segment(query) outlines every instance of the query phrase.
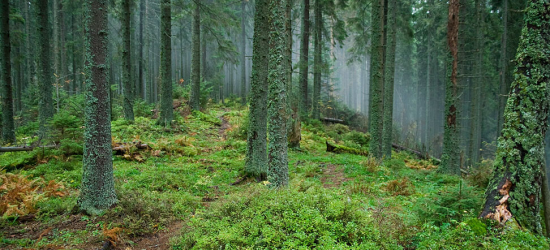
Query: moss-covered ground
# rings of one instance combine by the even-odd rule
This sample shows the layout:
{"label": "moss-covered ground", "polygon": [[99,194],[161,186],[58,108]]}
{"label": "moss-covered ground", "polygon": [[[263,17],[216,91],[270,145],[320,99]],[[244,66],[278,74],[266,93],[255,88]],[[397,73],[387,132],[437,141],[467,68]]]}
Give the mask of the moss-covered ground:
{"label": "moss-covered ground", "polygon": [[437,173],[437,167],[430,162],[419,161],[405,152],[394,152],[391,159],[381,161],[359,155],[326,153],[326,140],[361,150],[367,150],[369,136],[340,125],[329,126],[314,122],[302,125],[301,149],[289,151],[289,188],[274,190],[264,183],[241,179],[246,147],[247,110],[234,105],[211,105],[203,112],[191,113],[180,107],[175,113],[176,121],[171,128],[158,127],[152,115],[138,116],[133,124],[120,119],[112,122],[113,142],[139,141],[149,145],[152,149],[140,150],[134,147],[113,158],[118,204],[100,216],[81,215],[75,208],[82,174],[82,160],[78,143],[70,144],[71,139],[63,139],[67,146],[57,149],[36,149],[31,152],[17,152],[0,154],[0,165],[5,168],[0,173],[0,249],[99,249],[108,244],[117,249],[417,249],[550,249],[548,240],[517,228],[506,228],[476,219],[483,200],[483,178],[489,175],[476,172],[473,178],[461,178]]}

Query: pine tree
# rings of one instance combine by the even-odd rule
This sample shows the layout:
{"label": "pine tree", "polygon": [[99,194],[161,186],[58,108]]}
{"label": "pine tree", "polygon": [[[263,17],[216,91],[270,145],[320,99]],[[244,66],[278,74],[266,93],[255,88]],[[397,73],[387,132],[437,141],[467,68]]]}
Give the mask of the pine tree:
{"label": "pine tree", "polygon": [[12,143],[16,142],[13,112],[12,79],[11,78],[11,60],[10,53],[11,49],[10,40],[9,12],[10,8],[9,4],[9,0],[2,0],[0,4],[1,7],[0,12],[0,47],[1,45],[0,56],[1,61],[0,70],[0,81],[2,88],[1,104],[2,112],[2,140],[7,143]]}
{"label": "pine tree", "polygon": [[131,0],[122,0],[122,20],[123,42],[124,47],[122,53],[122,62],[123,78],[122,76],[124,96],[123,105],[124,116],[126,120],[134,121],[133,104],[133,99],[134,95],[133,90],[133,85],[131,51],[131,45],[130,38],[131,40],[130,23],[131,14],[130,3]]}
{"label": "pine tree", "polygon": [[201,83],[200,68],[201,70],[200,53],[201,49],[200,48],[201,19],[200,4],[200,0],[195,1],[195,5],[196,4],[193,17],[193,26],[192,49],[191,79],[192,83],[191,102],[191,106],[193,110],[200,110],[200,88]]}
{"label": "pine tree", "polygon": [[240,87],[241,95],[241,100],[242,104],[246,104],[246,30],[245,19],[246,11],[245,13],[246,4],[247,0],[242,0],[241,5],[241,66],[241,89]]}
{"label": "pine tree", "polygon": [[89,0],[86,7],[85,22],[87,33],[85,44],[86,48],[86,76],[86,99],[85,116],[86,120],[85,131],[85,141],[83,159],[83,173],[82,184],[78,204],[80,209],[90,214],[99,214],[117,202],[114,185],[111,140],[111,120],[108,75],[107,61],[108,55],[107,49],[108,43],[108,23],[107,19],[108,7],[108,0]]}
{"label": "pine tree", "polygon": [[286,58],[285,65],[287,76],[287,96],[288,112],[290,116],[288,120],[288,144],[290,148],[300,148],[301,132],[301,124],[299,108],[299,103],[298,96],[294,90],[294,85],[292,79],[293,66],[292,65],[292,47],[293,43],[292,26],[292,5],[293,0],[286,0],[285,15],[285,28],[287,41],[286,42],[286,50],[285,48]]}
{"label": "pine tree", "polygon": [[492,219],[505,224],[512,216],[521,227],[541,235],[542,229],[540,222],[540,198],[541,183],[543,179],[541,166],[544,166],[544,137],[548,127],[549,96],[550,68],[550,2],[546,0],[530,0],[528,9],[525,15],[524,24],[516,57],[515,79],[512,84],[510,94],[506,106],[504,123],[498,145],[494,166],[494,174],[486,190],[485,204],[480,217]]}
{"label": "pine tree", "polygon": [[171,52],[172,54],[171,43],[171,0],[162,0],[161,3],[161,99],[159,123],[165,126],[169,126],[173,120],[172,81],[172,59]]}
{"label": "pine tree", "polygon": [[448,63],[447,72],[448,78],[445,93],[445,111],[446,119],[444,129],[444,140],[442,160],[440,171],[446,173],[458,175],[460,174],[459,153],[456,151],[459,145],[458,140],[459,140],[458,115],[457,101],[458,95],[458,82],[457,78],[458,72],[458,45],[459,23],[459,18],[460,0],[451,0],[449,3],[448,28],[447,40],[449,49]]}
{"label": "pine tree", "polygon": [[384,50],[385,46],[384,41],[384,22],[385,18],[384,11],[385,0],[377,0],[373,3],[372,12],[371,59],[371,69],[369,97],[369,131],[371,135],[370,146],[370,153],[377,158],[382,158],[382,143],[383,121],[383,100],[384,74]]}
{"label": "pine tree", "polygon": [[269,51],[268,100],[269,143],[268,154],[268,179],[271,184],[276,187],[280,187],[287,186],[289,177],[288,170],[288,157],[287,153],[288,149],[287,134],[287,94],[286,89],[287,75],[285,71],[285,50],[287,41],[285,29],[285,1],[280,1],[270,0],[271,25]]}
{"label": "pine tree", "polygon": [[388,4],[387,27],[387,43],[385,59],[386,64],[384,74],[384,90],[383,127],[382,150],[383,156],[388,159],[391,158],[393,123],[393,100],[395,64],[396,42],[396,22],[397,0],[389,0]]}
{"label": "pine tree", "polygon": [[269,4],[269,0],[257,0],[254,21],[253,53],[252,64],[252,80],[251,85],[249,122],[247,140],[247,149],[246,156],[245,173],[260,180],[266,180],[267,176],[267,143],[266,139],[267,135],[267,101],[269,52],[269,19],[270,13]]}
{"label": "pine tree", "polygon": [[39,85],[40,89],[39,112],[39,122],[41,137],[45,136],[47,129],[47,120],[53,116],[54,112],[52,94],[52,88],[53,82],[52,80],[53,72],[50,53],[50,38],[49,15],[48,11],[49,7],[48,0],[37,0],[37,20],[38,42],[39,52],[38,56],[39,68]]}

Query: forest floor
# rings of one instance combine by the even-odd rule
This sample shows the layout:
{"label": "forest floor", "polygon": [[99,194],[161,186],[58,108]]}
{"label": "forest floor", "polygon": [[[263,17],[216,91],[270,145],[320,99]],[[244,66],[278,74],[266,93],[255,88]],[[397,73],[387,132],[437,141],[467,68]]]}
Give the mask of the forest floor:
{"label": "forest floor", "polygon": [[366,134],[355,132],[342,125],[327,126],[316,122],[302,126],[301,150],[289,150],[289,188],[274,190],[264,183],[246,180],[234,185],[241,177],[245,158],[247,110],[235,106],[212,105],[203,114],[178,108],[175,123],[170,129],[157,126],[151,117],[137,117],[133,124],[120,119],[112,122],[113,142],[139,141],[149,145],[151,150],[142,150],[132,147],[121,155],[113,156],[114,172],[118,204],[103,215],[91,216],[80,214],[75,210],[82,173],[82,157],[77,144],[60,148],[0,154],[0,165],[5,167],[0,174],[0,211],[6,211],[0,221],[0,249],[101,249],[107,245],[119,249],[258,249],[266,248],[307,249],[313,248],[328,249],[549,249],[548,240],[516,228],[503,229],[489,222],[476,219],[483,199],[483,188],[478,187],[480,175],[464,178],[437,173],[437,166],[427,161],[420,161],[405,152],[394,152],[392,158],[379,162],[372,158],[348,154],[335,154],[326,152],[325,140],[364,150]]}

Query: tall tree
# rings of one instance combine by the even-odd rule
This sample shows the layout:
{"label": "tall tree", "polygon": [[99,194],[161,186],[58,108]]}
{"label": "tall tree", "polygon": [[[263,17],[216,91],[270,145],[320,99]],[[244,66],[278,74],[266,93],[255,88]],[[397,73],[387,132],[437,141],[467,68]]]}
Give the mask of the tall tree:
{"label": "tall tree", "polygon": [[289,147],[294,148],[300,148],[301,132],[301,125],[299,107],[299,102],[297,92],[298,91],[294,91],[294,87],[292,79],[293,68],[292,67],[292,47],[293,43],[292,24],[292,5],[293,0],[286,0],[285,15],[285,23],[286,47],[285,51],[286,57],[285,66],[285,70],[287,74],[287,97],[288,111],[290,115],[288,125],[288,138]]}
{"label": "tall tree", "polygon": [[192,49],[192,62],[191,66],[192,70],[191,77],[192,84],[191,101],[191,106],[193,110],[200,110],[200,93],[201,77],[200,73],[201,65],[200,50],[201,52],[200,43],[201,24],[200,0],[195,1],[195,5],[196,4],[193,17],[193,26]]}
{"label": "tall tree", "polygon": [[321,88],[321,76],[323,68],[322,51],[322,37],[323,25],[321,0],[315,0],[314,10],[315,14],[315,19],[314,42],[314,85],[312,103],[312,115],[313,119],[319,119],[320,117]]}
{"label": "tall tree", "polygon": [[48,6],[48,0],[37,0],[37,24],[39,54],[38,53],[39,61],[39,85],[40,89],[39,106],[39,124],[41,137],[44,137],[47,129],[47,120],[53,116],[54,112],[52,94],[52,88],[53,82],[52,80],[53,72],[50,53],[50,32]]}
{"label": "tall tree", "polygon": [[126,120],[134,121],[133,105],[133,101],[134,95],[133,90],[133,86],[134,81],[132,79],[133,71],[132,71],[131,48],[131,28],[130,24],[131,16],[130,0],[122,0],[122,22],[123,40],[122,63],[123,79],[122,77],[123,85],[123,91],[124,96],[123,105],[124,116]]}
{"label": "tall tree", "polygon": [[246,27],[245,23],[246,13],[245,11],[246,7],[246,0],[242,0],[241,5],[241,90],[241,100],[243,104],[246,104]]}
{"label": "tall tree", "polygon": [[0,51],[0,57],[1,61],[0,70],[0,81],[2,88],[1,104],[2,108],[2,141],[9,143],[14,143],[16,140],[13,113],[13,104],[11,70],[11,59],[10,55],[11,47],[10,41],[9,10],[10,12],[9,0],[2,0],[0,4],[1,7],[0,12],[0,43],[2,47]]}
{"label": "tall tree", "polygon": [[440,171],[451,174],[460,175],[459,154],[456,150],[459,145],[459,131],[457,118],[458,114],[457,104],[458,92],[458,84],[457,80],[458,70],[458,44],[459,22],[459,18],[460,0],[451,0],[449,3],[448,24],[447,31],[447,40],[449,51],[448,59],[449,63],[447,76],[448,75],[447,83],[445,93],[445,111],[446,119],[444,127],[444,140],[442,160]]}
{"label": "tall tree", "polygon": [[144,37],[143,32],[144,34],[145,11],[146,1],[140,1],[139,6],[140,6],[139,21],[140,25],[139,26],[139,41],[138,64],[138,86],[139,86],[136,90],[135,96],[146,100],[146,90],[144,78],[144,58],[143,54],[144,48]]}
{"label": "tall tree", "polygon": [[540,222],[540,191],[543,178],[541,169],[544,165],[544,139],[548,126],[549,97],[550,67],[550,2],[546,0],[529,0],[529,5],[526,14],[520,42],[516,57],[515,79],[512,84],[510,94],[506,106],[504,123],[498,145],[494,166],[494,174],[487,188],[485,204],[480,217],[489,218],[505,224],[513,216],[520,226],[535,233],[542,233],[542,228]]}
{"label": "tall tree", "polygon": [[384,82],[383,123],[382,154],[387,159],[391,158],[393,123],[393,105],[394,83],[395,64],[396,44],[396,22],[397,0],[388,0],[387,21],[387,43],[385,59],[386,64],[384,74]]}
{"label": "tall tree", "polygon": [[270,137],[268,152],[268,179],[271,184],[276,187],[280,187],[287,186],[289,177],[288,170],[288,162],[287,121],[288,117],[286,105],[287,105],[287,94],[286,89],[287,75],[285,71],[285,51],[287,40],[285,30],[285,1],[270,0],[271,25],[269,51],[268,98],[268,116],[269,128],[268,132]]}
{"label": "tall tree", "polygon": [[85,16],[85,23],[87,32],[85,41],[86,49],[86,99],[85,116],[86,120],[85,133],[85,141],[83,159],[83,175],[80,195],[78,202],[80,209],[90,214],[99,214],[117,202],[117,198],[115,193],[112,158],[111,137],[110,88],[108,80],[108,54],[107,50],[108,42],[108,0],[87,0],[87,12]]}
{"label": "tall tree", "polygon": [[162,83],[161,92],[161,102],[159,123],[165,126],[169,126],[173,119],[172,83],[171,79],[172,71],[172,65],[171,63],[172,59],[171,52],[172,54],[171,43],[171,0],[162,0],[161,3],[161,85]]}
{"label": "tall tree", "polygon": [[310,24],[309,16],[310,8],[310,0],[303,0],[303,13],[301,33],[300,55],[299,72],[300,102],[300,110],[302,118],[304,118],[307,116],[309,108],[308,103],[308,86],[309,52]]}
{"label": "tall tree", "polygon": [[371,135],[370,146],[370,151],[373,156],[380,159],[382,156],[383,112],[383,99],[384,77],[384,62],[385,40],[384,29],[385,17],[384,13],[385,5],[385,0],[375,0],[372,7],[372,15],[371,56],[371,69],[369,97],[369,131]]}
{"label": "tall tree", "polygon": [[249,123],[247,139],[247,147],[245,169],[245,173],[260,180],[266,180],[267,176],[267,143],[266,139],[267,135],[267,105],[268,83],[269,47],[270,40],[269,25],[270,10],[269,8],[270,0],[257,0],[254,21],[253,53],[252,64],[252,79],[251,86]]}

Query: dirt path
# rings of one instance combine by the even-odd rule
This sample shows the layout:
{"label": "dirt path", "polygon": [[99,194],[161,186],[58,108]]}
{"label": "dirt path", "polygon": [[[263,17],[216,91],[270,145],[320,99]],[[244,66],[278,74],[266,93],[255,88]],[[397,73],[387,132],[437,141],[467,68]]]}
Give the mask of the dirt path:
{"label": "dirt path", "polygon": [[230,124],[229,123],[228,118],[227,118],[223,115],[218,118],[222,121],[222,123],[218,131],[220,136],[224,141],[226,138],[226,130],[230,128]]}
{"label": "dirt path", "polygon": [[137,250],[145,249],[158,250],[156,249],[162,250],[166,250],[171,249],[170,239],[180,233],[181,229],[183,226],[183,222],[179,221],[167,227],[164,231],[155,234],[148,237],[142,237],[132,240],[137,244],[133,246],[132,245],[131,249],[139,249]]}
{"label": "dirt path", "polygon": [[344,172],[344,166],[329,164],[323,168],[323,173],[321,178],[320,179],[323,184],[323,187],[328,188],[335,188],[339,187],[345,182],[351,180],[350,178],[347,178]]}

